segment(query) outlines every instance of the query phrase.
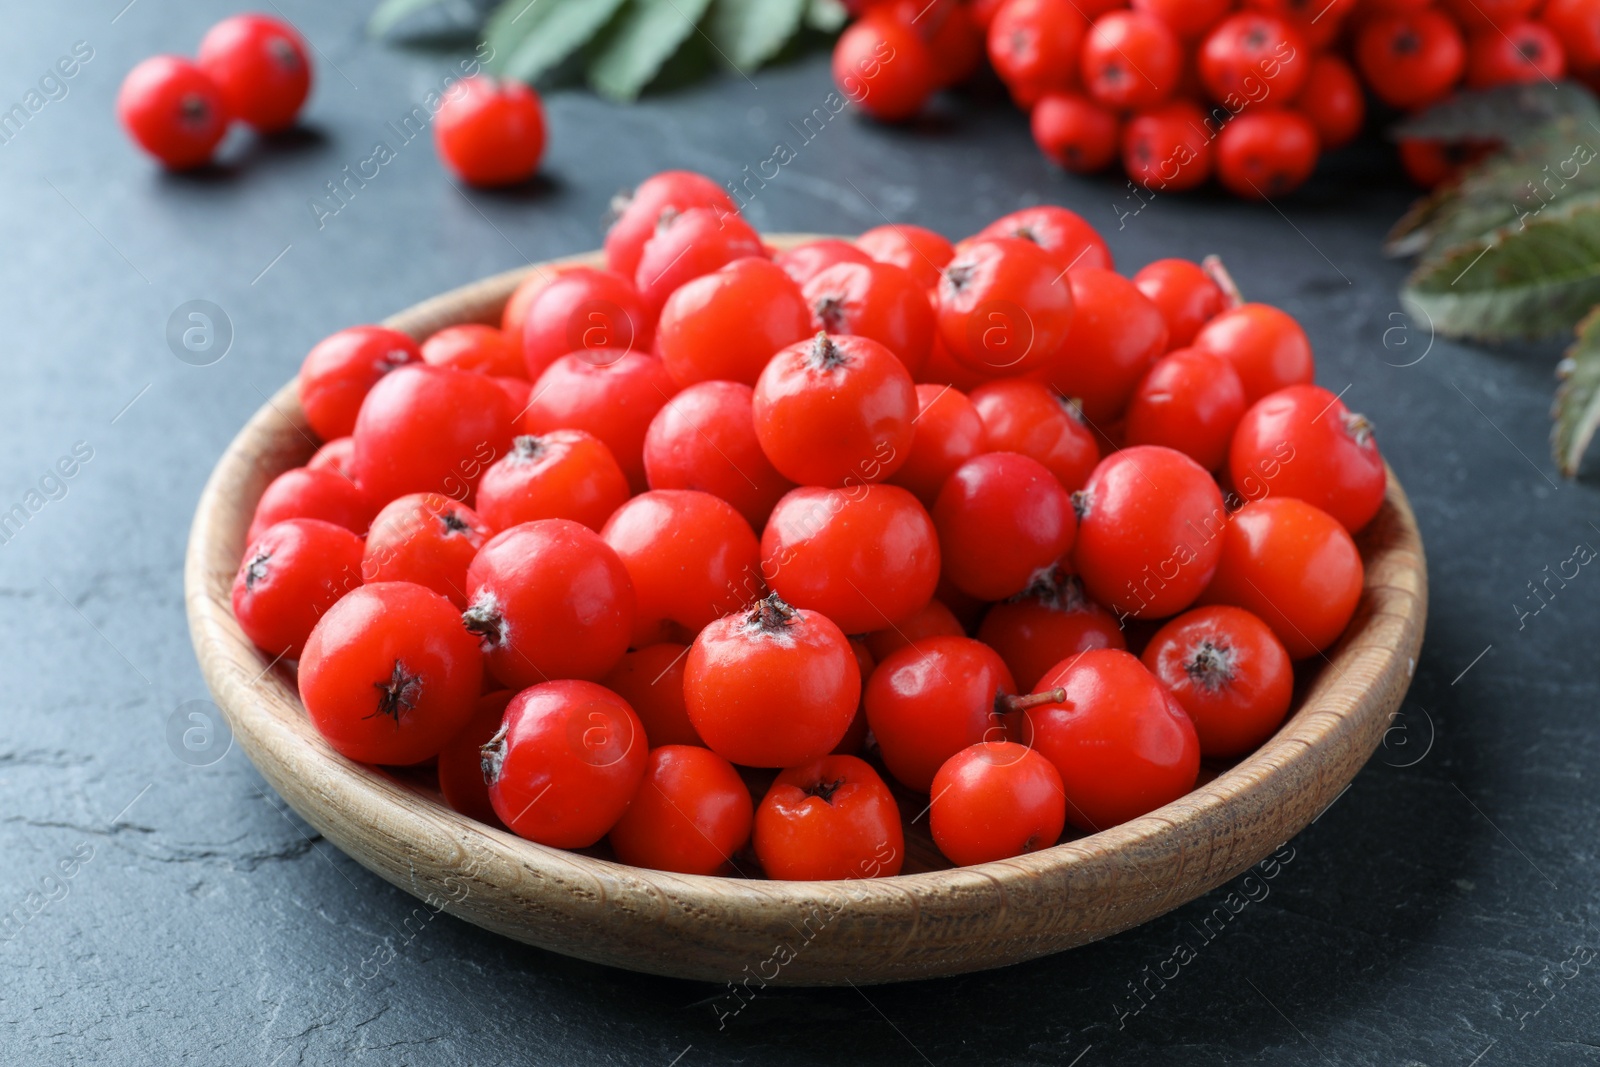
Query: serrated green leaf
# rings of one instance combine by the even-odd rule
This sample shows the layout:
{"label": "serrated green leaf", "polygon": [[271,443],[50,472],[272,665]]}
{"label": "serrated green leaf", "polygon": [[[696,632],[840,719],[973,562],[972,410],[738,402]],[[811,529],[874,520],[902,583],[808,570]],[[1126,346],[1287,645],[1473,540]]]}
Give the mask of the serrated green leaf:
{"label": "serrated green leaf", "polygon": [[849,11],[840,0],[809,0],[805,15],[805,22],[811,29],[827,34],[838,33],[849,20]]}
{"label": "serrated green leaf", "polygon": [[489,69],[506,76],[531,83],[574,54],[591,40],[619,9],[626,0],[506,0],[493,13],[486,28],[485,38],[495,52]]}
{"label": "serrated green leaf", "polygon": [[1542,337],[1573,327],[1600,299],[1600,207],[1585,205],[1571,211],[1543,216],[1524,227],[1508,227],[1486,242],[1472,243],[1418,268],[1402,291],[1402,300],[1413,313],[1426,315],[1444,335],[1495,340]]}
{"label": "serrated green leaf", "polygon": [[725,58],[742,72],[752,71],[776,55],[798,30],[806,11],[808,0],[716,0],[708,26],[710,35]]}
{"label": "serrated green leaf", "polygon": [[1570,117],[1548,123],[1511,150],[1495,154],[1470,167],[1456,183],[1425,198],[1391,230],[1384,248],[1392,255],[1420,254],[1425,258],[1437,257],[1468,243],[1485,240],[1497,231],[1558,209],[1565,210],[1600,193],[1600,130]]}
{"label": "serrated green leaf", "polygon": [[1417,139],[1449,142],[1484,141],[1519,142],[1542,125],[1558,118],[1567,117],[1583,123],[1600,119],[1600,103],[1583,84],[1571,81],[1498,86],[1490,89],[1459,93],[1417,115],[1400,122],[1389,132],[1392,139]]}
{"label": "serrated green leaf", "polygon": [[1600,308],[1595,308],[1578,326],[1576,340],[1566,353],[1557,371],[1561,381],[1552,411],[1553,422],[1551,440],[1553,455],[1563,475],[1574,478],[1600,424]]}
{"label": "serrated green leaf", "polygon": [[632,101],[654,79],[666,62],[696,29],[696,24],[709,7],[711,0],[632,0],[597,45],[587,65],[588,81],[598,93],[619,101]]}
{"label": "serrated green leaf", "polygon": [[411,15],[429,8],[444,6],[452,0],[384,0],[373,12],[367,23],[367,33],[373,37],[382,37]]}

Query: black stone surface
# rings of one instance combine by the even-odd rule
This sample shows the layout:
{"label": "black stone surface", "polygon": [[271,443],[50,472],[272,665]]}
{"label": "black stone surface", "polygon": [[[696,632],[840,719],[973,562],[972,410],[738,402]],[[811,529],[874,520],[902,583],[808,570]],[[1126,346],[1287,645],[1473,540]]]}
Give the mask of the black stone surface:
{"label": "black stone surface", "polygon": [[[1273,208],[1206,195],[1157,198],[1139,211],[1119,179],[1065,179],[1040,160],[1019,114],[993,102],[959,102],[913,129],[881,129],[843,115],[806,144],[792,127],[831,90],[824,55],[619,107],[570,91],[548,97],[552,142],[541,180],[505,194],[464,192],[444,177],[426,140],[402,146],[388,127],[449,73],[456,58],[383,49],[362,37],[366,5],[281,1],[319,51],[318,86],[301,133],[272,143],[230,140],[224,166],[196,177],[165,176],[124,143],[111,109],[122,74],[148,53],[192,50],[225,3],[94,0],[9,6],[0,43],[0,111],[19,101],[79,40],[94,57],[0,149],[0,511],[25,500],[64,456],[93,454],[0,549],[0,708],[0,994],[0,1060],[9,1063],[807,1064],[1318,1064],[1459,1067],[1600,1062],[1600,927],[1596,927],[1597,582],[1589,565],[1535,615],[1529,589],[1585,544],[1600,545],[1596,482],[1561,483],[1545,456],[1554,346],[1511,355],[1435,342],[1397,311],[1403,266],[1379,259],[1377,241],[1410,197],[1375,148],[1329,162],[1313,186]],[[207,698],[185,632],[179,572],[191,510],[214,457],[320,336],[494,271],[595,246],[609,195],[664,166],[689,167],[728,181],[772,156],[779,141],[797,153],[747,208],[762,229],[848,231],[905,219],[960,236],[1005,210],[1045,200],[1067,203],[1101,226],[1127,270],[1163,255],[1224,254],[1248,293],[1298,314],[1316,341],[1321,381],[1371,417],[1417,508],[1431,559],[1434,609],[1415,685],[1391,741],[1269,877],[1236,888],[1254,896],[1208,940],[1198,932],[1221,892],[1111,941],[1007,971],[903,987],[763,993],[734,1017],[719,1018],[718,988],[625,974],[531,950],[425,910],[311,834],[236,751],[196,768],[170,730],[185,702]],[[166,343],[169,316],[196,298],[215,302],[232,325],[231,348],[211,366],[182,363]],[[320,229],[308,203],[381,141],[397,155]]]}

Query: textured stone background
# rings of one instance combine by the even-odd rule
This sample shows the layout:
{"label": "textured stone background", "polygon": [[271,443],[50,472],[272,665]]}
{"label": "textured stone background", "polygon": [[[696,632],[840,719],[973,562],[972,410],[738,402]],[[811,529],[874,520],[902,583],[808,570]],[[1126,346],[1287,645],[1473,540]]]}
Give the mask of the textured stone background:
{"label": "textured stone background", "polygon": [[[0,744],[0,907],[23,917],[0,930],[0,1043],[6,1062],[211,1063],[885,1063],[1502,1065],[1600,1062],[1600,937],[1595,912],[1596,597],[1600,576],[1589,568],[1520,628],[1516,605],[1581,542],[1600,545],[1596,483],[1558,484],[1544,448],[1554,348],[1500,354],[1435,343],[1397,311],[1402,266],[1378,259],[1377,241],[1409,199],[1373,149],[1338,162],[1278,211],[1208,195],[1158,198],[1139,212],[1118,179],[1067,180],[1045,166],[1009,107],[961,103],[917,129],[883,130],[843,117],[804,147],[791,127],[831,89],[824,56],[618,108],[576,92],[550,96],[551,151],[536,187],[507,194],[464,193],[444,178],[427,142],[411,144],[320,230],[307,202],[359,159],[451,68],[454,58],[377,48],[360,31],[368,5],[282,0],[322,55],[305,133],[280,144],[229,143],[227,167],[200,177],[163,176],[123,142],[111,110],[121,75],[148,53],[189,50],[230,4],[96,1],[9,6],[0,43],[0,109],[11,106],[78,40],[95,56],[0,152],[0,428],[0,511],[21,500],[75,444],[93,457],[0,552],[0,649],[7,667]],[[748,210],[762,229],[857,231],[891,218],[966,234],[1000,212],[1046,199],[1066,203],[1102,226],[1125,269],[1164,255],[1224,254],[1248,293],[1300,315],[1316,341],[1321,381],[1369,415],[1416,505],[1432,559],[1433,611],[1423,658],[1400,727],[1347,793],[1291,845],[1294,855],[1210,944],[1194,931],[1220,893],[1103,944],[1008,971],[916,986],[766,993],[719,1029],[714,988],[615,972],[523,948],[444,916],[406,932],[416,903],[312,836],[235,750],[203,768],[182,761],[167,731],[181,704],[206,697],[186,636],[179,572],[191,509],[215,456],[318,337],[490,272],[595,246],[609,195],[663,166],[692,167],[725,181],[768,158],[781,139],[799,152]],[[181,363],[164,340],[169,315],[194,298],[219,304],[233,327],[231,350],[209,367]],[[1129,992],[1183,940],[1199,951],[1139,1012]]]}

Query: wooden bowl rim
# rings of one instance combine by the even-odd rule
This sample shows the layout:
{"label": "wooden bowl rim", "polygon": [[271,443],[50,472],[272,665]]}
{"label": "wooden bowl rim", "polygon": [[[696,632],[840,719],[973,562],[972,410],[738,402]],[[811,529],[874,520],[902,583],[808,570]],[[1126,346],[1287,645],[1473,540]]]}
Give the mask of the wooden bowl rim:
{"label": "wooden bowl rim", "polygon": [[[193,640],[206,680],[246,753],[281,794],[294,785],[282,745],[305,745],[298,758],[314,760],[324,774],[314,798],[331,809],[287,800],[325,834],[328,811],[383,812],[397,821],[390,832],[414,851],[425,843],[441,854],[481,845],[526,873],[550,876],[557,885],[580,874],[655,907],[724,908],[732,902],[784,916],[798,915],[832,895],[915,915],[921,901],[975,879],[990,883],[1010,900],[1025,901],[1043,884],[1112,853],[1132,855],[1167,840],[1183,843],[1218,806],[1261,818],[1281,817],[1286,784],[1328,745],[1366,745],[1354,765],[1358,770],[1382,736],[1364,716],[1392,716],[1415,668],[1426,610],[1426,571],[1421,540],[1404,492],[1390,470],[1388,497],[1379,521],[1390,541],[1367,557],[1367,584],[1356,620],[1329,657],[1337,678],[1322,677],[1276,735],[1235,765],[1176,801],[1128,822],[1029,855],[968,867],[849,882],[791,882],[663,873],[541,846],[473,821],[419,795],[428,810],[394,810],[398,786],[389,774],[342,758],[319,737],[300,706],[298,727],[275,716],[266,704],[286,700],[299,707],[298,695],[245,637],[230,613],[229,588],[255,501],[267,482],[293,461],[257,462],[256,445],[269,444],[275,457],[312,447],[298,401],[296,380],[291,380],[251,418],[222,455],[201,496],[193,524],[185,565],[186,601]],[[600,264],[598,251],[508,272],[435,296],[384,321],[419,338],[451,322],[495,321],[500,306],[522,278],[545,267]],[[1224,881],[1207,871],[1204,883],[1175,883],[1152,914],[1093,933],[1098,937],[1155,916]],[[394,872],[395,863],[345,847],[358,861],[420,896],[414,865],[409,886]],[[1364,661],[1372,682],[1357,688],[1337,665]],[[1330,801],[1355,773],[1333,783],[1313,774],[1317,794]],[[1279,841],[1285,841],[1316,816],[1297,810]],[[811,239],[813,235],[773,235],[767,240],[779,249]],[[1227,857],[1235,873],[1268,854],[1258,847],[1255,855]],[[521,936],[464,908],[455,909],[474,921]],[[1382,689],[1384,708],[1361,699]],[[683,973],[666,963],[639,968]]]}

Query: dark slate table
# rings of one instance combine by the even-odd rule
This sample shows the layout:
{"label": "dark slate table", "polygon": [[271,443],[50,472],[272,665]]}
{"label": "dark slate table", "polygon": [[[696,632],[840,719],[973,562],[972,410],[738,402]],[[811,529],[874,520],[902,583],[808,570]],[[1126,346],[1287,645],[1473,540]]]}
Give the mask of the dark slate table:
{"label": "dark slate table", "polygon": [[[1545,457],[1553,346],[1510,355],[1434,342],[1397,310],[1402,267],[1377,257],[1379,238],[1410,197],[1372,149],[1332,163],[1309,189],[1273,208],[1203,195],[1135,200],[1119,179],[1064,179],[1037,156],[1020,115],[993,103],[958,103],[915,129],[884,130],[841,116],[804,144],[793,128],[831,90],[825,55],[616,108],[579,92],[550,95],[551,149],[540,181],[514,193],[465,193],[444,178],[427,141],[401,145],[390,127],[452,70],[454,57],[389,51],[362,38],[366,5],[281,0],[318,50],[318,84],[303,133],[277,143],[229,142],[226,166],[197,177],[163,176],[123,142],[111,110],[119,80],[142,56],[190,49],[229,4],[93,1],[11,6],[0,42],[0,111],[19,101],[80,41],[93,57],[0,144],[1,512],[21,503],[30,517],[0,543],[4,695],[0,736],[0,1058],[9,1063],[730,1063],[1363,1064],[1457,1067],[1600,1062],[1600,931],[1596,926],[1597,576],[1586,566],[1535,614],[1531,590],[1585,545],[1600,545],[1596,483],[1563,484]],[[596,246],[609,196],[660,167],[685,167],[733,181],[771,157],[779,141],[796,152],[747,208],[764,230],[858,231],[891,218],[966,234],[1000,212],[1044,200],[1066,203],[1100,225],[1127,270],[1162,255],[1224,254],[1248,293],[1298,314],[1316,341],[1321,381],[1370,416],[1418,511],[1432,564],[1432,617],[1413,689],[1388,743],[1343,796],[1295,841],[1234,915],[1200,932],[1220,893],[1105,943],[997,973],[891,988],[766,992],[719,1026],[717,988],[617,972],[515,945],[446,916],[435,918],[311,833],[235,750],[187,751],[177,736],[206,693],[187,640],[179,573],[191,511],[214,457],[320,336],[494,271]],[[167,334],[180,307],[197,299],[223,309],[211,350],[176,359]],[[382,140],[396,156],[320,225],[310,205]]]}

